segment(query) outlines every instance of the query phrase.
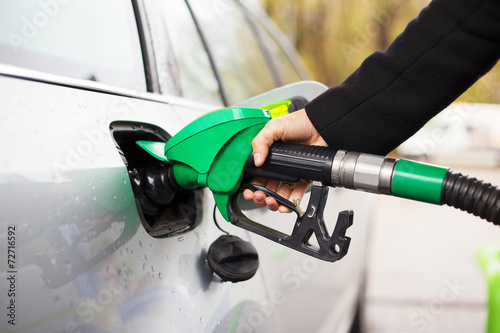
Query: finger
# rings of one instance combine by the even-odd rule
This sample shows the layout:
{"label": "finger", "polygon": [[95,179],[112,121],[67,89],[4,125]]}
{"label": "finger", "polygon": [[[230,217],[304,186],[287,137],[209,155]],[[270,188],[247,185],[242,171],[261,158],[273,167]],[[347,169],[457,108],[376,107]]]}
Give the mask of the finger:
{"label": "finger", "polygon": [[[255,198],[254,201],[259,207],[263,207],[267,205],[269,197],[267,197],[265,193],[261,191],[256,191],[254,194]],[[267,180],[267,182],[262,186],[264,186],[268,189],[274,192],[276,192],[280,184],[280,182],[275,180]],[[272,205],[272,207],[276,206],[276,211],[277,207],[277,203],[276,205]],[[270,198],[274,201],[276,201],[274,199]]]}
{"label": "finger", "polygon": [[265,185],[265,187],[274,192],[277,193],[278,189],[280,186],[281,182],[276,180],[268,180]]}
{"label": "finger", "polygon": [[259,207],[265,207],[266,205],[266,201],[265,203],[266,197],[266,196],[264,192],[260,191],[256,191],[255,193],[254,191],[254,203]]}
{"label": "finger", "polygon": [[[253,195],[253,199],[255,204],[259,207],[265,207],[269,201],[271,205],[272,210],[278,210],[278,205],[274,199],[266,196],[266,194],[262,191],[257,191],[253,192],[249,191],[248,198],[252,199],[251,195]],[[267,179],[259,178],[254,178],[251,182],[252,184],[257,185],[263,186],[272,191],[276,193],[280,185],[279,181]]]}
{"label": "finger", "polygon": [[276,141],[280,140],[283,134],[283,126],[282,122],[278,119],[272,119],[263,128],[252,141],[252,146],[255,165],[258,167],[262,165],[267,157],[269,147]]}
{"label": "finger", "polygon": [[[291,192],[288,197],[288,200],[293,202],[293,200],[302,200],[303,197],[310,185],[310,183],[308,182],[303,181],[303,182],[296,184],[292,191]],[[284,213],[289,213],[292,211],[287,207],[282,205],[278,207],[279,212]]]}
{"label": "finger", "polygon": [[289,199],[291,194],[294,189],[296,185],[297,184],[291,184],[286,182],[282,182],[277,192],[276,193],[286,199]]}
{"label": "finger", "polygon": [[[278,190],[279,194],[290,201],[297,200],[301,200],[309,187],[310,183],[305,181],[300,183],[295,184],[293,188],[287,185],[283,186]],[[265,202],[268,208],[273,211],[278,211],[281,213],[289,213],[293,211],[287,207],[283,205],[279,205],[275,199],[270,197],[265,198]]]}
{"label": "finger", "polygon": [[[297,184],[291,184],[286,182],[282,182],[279,187],[276,193],[286,199],[289,199],[293,192],[296,185]],[[279,210],[281,212],[291,212],[291,210],[285,206],[281,205],[280,206],[274,198],[268,198],[270,197],[266,198],[266,204],[269,210],[275,211]]]}
{"label": "finger", "polygon": [[302,200],[303,197],[310,185],[310,183],[305,181],[302,182],[296,185],[292,192],[290,196],[290,201],[297,199]]}
{"label": "finger", "polygon": [[[294,189],[297,184],[291,184],[284,182],[283,182],[280,187],[277,193],[278,194],[284,198],[289,200],[290,197]],[[287,207],[283,205],[279,205],[279,207],[277,207],[277,210],[282,213],[289,213],[293,211]]]}
{"label": "finger", "polygon": [[[247,200],[254,200],[256,199],[255,194],[253,191],[249,189],[245,189],[243,192],[243,197]],[[266,184],[267,180],[262,178],[253,178],[250,183],[251,184],[264,186]],[[258,201],[263,201],[262,196],[263,194],[260,195],[261,199]]]}
{"label": "finger", "polygon": [[245,189],[243,193],[243,197],[247,200],[253,200],[254,198],[254,194],[251,190],[247,189]]}
{"label": "finger", "polygon": [[[265,200],[266,196],[264,192],[260,191],[256,191],[254,192],[253,193],[253,199],[255,204],[259,207],[265,207],[266,205]],[[257,178],[252,179],[251,184],[263,186],[265,186],[268,181],[267,179],[257,177]]]}
{"label": "finger", "polygon": [[[266,179],[256,177],[251,180],[250,184],[263,186],[265,185],[267,181]],[[252,200],[256,197],[255,196],[253,191],[249,189],[245,189],[243,193],[244,198],[247,200]]]}
{"label": "finger", "polygon": [[[247,188],[243,193],[245,199],[249,200],[253,199],[255,204],[259,207],[265,207],[269,201],[271,210],[277,210],[279,205],[277,203],[273,198],[267,198],[265,193],[261,191],[257,191],[253,192]],[[281,183],[279,181],[260,178],[255,178],[251,180],[251,184],[263,186],[278,194]],[[290,192],[291,194],[291,189],[289,186]]]}
{"label": "finger", "polygon": [[278,207],[278,211],[281,213],[291,213],[292,211],[291,209],[285,206],[281,205]]}
{"label": "finger", "polygon": [[273,211],[277,211],[280,205],[279,205],[275,199],[271,197],[267,197],[265,200],[265,202],[269,210]]}

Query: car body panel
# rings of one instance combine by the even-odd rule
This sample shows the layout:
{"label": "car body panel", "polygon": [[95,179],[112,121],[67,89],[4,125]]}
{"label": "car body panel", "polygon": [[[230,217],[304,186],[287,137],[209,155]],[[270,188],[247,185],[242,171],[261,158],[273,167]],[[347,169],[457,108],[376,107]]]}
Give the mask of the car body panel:
{"label": "car body panel", "polygon": [[[254,332],[347,330],[352,319],[362,281],[371,198],[362,193],[332,190],[325,215],[331,228],[339,210],[355,209],[355,222],[347,234],[353,238],[349,254],[341,261],[333,264],[318,261],[240,229],[217,218],[223,229],[253,243],[259,252],[260,268],[252,279],[239,283],[222,282],[211,270],[206,261],[206,254],[211,244],[222,234],[211,219],[214,206],[212,194],[203,189],[200,205],[202,220],[196,229],[168,238],[153,238],[144,229],[126,164],[110,130],[113,122],[124,121],[155,125],[172,135],[203,114],[223,106],[179,97],[174,78],[165,75],[173,70],[170,63],[156,60],[157,70],[164,69],[158,80],[163,94],[137,91],[94,82],[0,64],[0,153],[0,248],[2,252],[15,255],[12,261],[0,260],[0,322],[1,332],[130,332],[163,330],[169,332]],[[303,96],[309,101],[327,88],[317,82],[300,82],[273,90],[237,104],[241,106],[260,107],[292,97]],[[294,217],[258,210],[249,210],[259,221],[289,225]],[[15,304],[15,325],[9,322],[7,310],[13,299]],[[12,277],[15,284],[5,282]],[[165,55],[169,48],[163,44]]]}
{"label": "car body panel", "polygon": [[[204,253],[220,232],[205,222],[196,231],[171,239],[154,239],[145,232],[138,217],[127,171],[115,147],[108,128],[111,121],[125,119],[158,124],[173,133],[185,125],[169,104],[127,98],[12,78],[0,77],[2,89],[2,105],[10,112],[3,113],[1,151],[12,158],[4,160],[2,171],[2,213],[0,234],[6,235],[9,226],[15,226],[17,235],[17,300],[30,299],[31,294],[42,298],[38,301],[30,304],[19,302],[17,327],[29,328],[35,323],[56,317],[46,323],[72,331],[80,328],[113,332],[119,322],[128,331],[135,332],[138,327],[154,329],[156,323],[149,320],[158,309],[179,319],[172,322],[172,329],[179,331],[200,331],[218,322],[225,316],[227,311],[241,302],[241,294],[250,289],[253,294],[265,294],[260,276],[229,289],[223,283],[212,282],[212,275],[205,262]],[[101,225],[102,232],[92,239],[85,239],[84,230],[93,224]],[[204,216],[211,216],[212,205],[205,204]],[[44,326],[36,325],[26,331],[39,332]],[[23,99],[13,98],[20,91],[26,92]],[[2,332],[8,328],[2,320]],[[6,238],[2,238],[2,245],[6,246]],[[2,272],[12,271],[2,267]],[[129,307],[131,312],[123,313]],[[58,95],[56,102],[52,97]],[[41,297],[38,290],[43,290]]]}

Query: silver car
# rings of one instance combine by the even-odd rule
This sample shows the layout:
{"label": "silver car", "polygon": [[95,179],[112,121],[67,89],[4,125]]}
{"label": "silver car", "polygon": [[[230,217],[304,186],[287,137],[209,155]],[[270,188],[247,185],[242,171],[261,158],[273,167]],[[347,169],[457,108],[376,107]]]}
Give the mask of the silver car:
{"label": "silver car", "polygon": [[[348,256],[335,263],[322,262],[247,232],[217,218],[222,229],[252,243],[259,253],[259,270],[253,278],[240,283],[223,282],[207,264],[207,250],[222,233],[213,219],[214,202],[210,191],[202,189],[178,193],[171,205],[156,205],[147,198],[148,168],[155,162],[134,143],[138,140],[165,141],[193,120],[213,109],[235,105],[260,107],[295,96],[309,101],[327,88],[310,80],[293,49],[253,2],[230,0],[126,0],[4,0],[0,5],[0,323],[0,332],[349,332],[362,302],[366,242],[372,201],[361,193],[332,189],[324,218],[334,225],[339,210],[354,209],[354,225],[347,231],[352,240]],[[247,213],[262,222],[285,227],[294,223],[290,215],[252,209]]]}

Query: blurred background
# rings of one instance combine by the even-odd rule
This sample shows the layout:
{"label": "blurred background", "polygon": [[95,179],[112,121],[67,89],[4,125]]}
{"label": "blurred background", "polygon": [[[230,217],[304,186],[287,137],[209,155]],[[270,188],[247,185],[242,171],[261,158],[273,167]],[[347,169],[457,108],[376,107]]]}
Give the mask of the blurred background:
{"label": "blurred background", "polygon": [[[370,247],[364,315],[366,332],[481,332],[485,330],[487,299],[486,281],[476,258],[478,249],[489,244],[500,244],[500,229],[475,217],[450,208],[430,205],[394,198],[378,196]],[[261,5],[293,43],[316,80],[331,86],[339,84],[353,72],[367,56],[375,51],[384,49],[429,2],[428,0],[259,0]],[[495,68],[482,78],[446,110],[432,120],[419,132],[396,150],[392,155],[426,161],[430,163],[443,165],[494,184],[500,184],[500,68],[498,63]]]}
{"label": "blurred background", "polygon": [[[366,57],[375,51],[386,49],[395,37],[401,33],[411,19],[415,18],[421,10],[428,4],[430,0],[259,0],[261,6],[288,37],[297,49],[316,80],[331,86],[341,83],[345,78],[357,68]],[[460,98],[461,101],[487,103],[500,103],[500,66],[497,65],[493,70],[479,81]]]}

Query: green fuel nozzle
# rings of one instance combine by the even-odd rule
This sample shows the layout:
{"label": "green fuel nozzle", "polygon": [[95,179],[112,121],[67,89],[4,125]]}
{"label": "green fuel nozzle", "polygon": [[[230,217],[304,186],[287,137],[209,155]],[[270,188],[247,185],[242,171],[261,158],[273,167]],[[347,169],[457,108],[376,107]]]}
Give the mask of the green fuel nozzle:
{"label": "green fuel nozzle", "polygon": [[[447,168],[402,159],[398,160],[374,155],[322,147],[276,142],[270,147],[269,154],[263,166],[255,167],[252,154],[252,140],[272,117],[271,113],[278,115],[285,113],[286,103],[277,103],[265,109],[247,108],[227,108],[208,113],[189,124],[165,143],[138,140],[137,144],[158,159],[168,162],[172,166],[165,173],[173,189],[184,190],[205,187],[212,191],[217,207],[226,221],[286,246],[323,260],[334,261],[341,259],[347,252],[350,240],[345,234],[347,229],[353,222],[353,211],[343,211],[339,213],[335,229],[330,233],[325,226],[323,212],[327,201],[328,187],[340,187],[394,196],[441,205],[446,204],[473,214],[500,226],[500,190],[496,187],[451,171]],[[292,233],[288,235],[248,218],[240,209],[237,198],[244,189],[261,190],[295,212],[297,217]],[[304,213],[291,202],[264,187],[248,184],[243,180],[252,177],[262,177],[288,182],[298,182],[305,180],[312,182],[311,197]],[[318,245],[313,246],[309,241],[314,236]]]}
{"label": "green fuel nozzle", "polygon": [[264,109],[244,108],[226,108],[209,113],[187,125],[166,143],[162,143],[146,141],[138,141],[137,144],[157,158],[168,162],[173,165],[174,182],[179,189],[192,189],[200,187],[208,187],[212,192],[218,208],[224,218],[229,221],[227,209],[230,196],[234,194],[240,186],[243,178],[245,164],[252,151],[251,141],[271,118],[270,112]]}

